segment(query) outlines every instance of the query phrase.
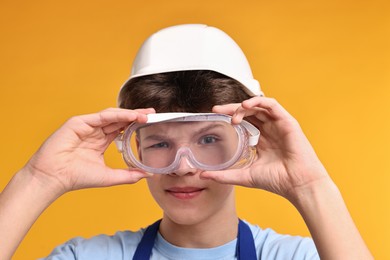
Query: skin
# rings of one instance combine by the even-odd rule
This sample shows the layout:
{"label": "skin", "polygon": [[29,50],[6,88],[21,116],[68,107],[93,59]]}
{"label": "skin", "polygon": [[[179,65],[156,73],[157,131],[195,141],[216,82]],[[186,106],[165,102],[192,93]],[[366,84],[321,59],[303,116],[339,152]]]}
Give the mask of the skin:
{"label": "skin", "polygon": [[[191,248],[207,248],[219,246],[236,238],[237,234],[236,228],[225,228],[229,227],[237,227],[238,219],[235,208],[234,187],[230,185],[221,184],[213,181],[200,178],[201,170],[195,168],[184,158],[180,160],[178,169],[170,174],[157,174],[147,179],[150,192],[156,201],[163,210],[164,214],[160,228],[160,232],[166,240],[177,246]],[[166,161],[163,154],[172,154],[172,150],[176,150],[182,147],[191,147],[194,151],[219,146],[221,142],[203,144],[206,137],[216,137],[228,146],[236,146],[236,131],[230,126],[221,124],[217,128],[215,123],[204,122],[188,123],[175,123],[161,124],[142,129],[139,133],[139,144],[143,161],[150,165],[162,165],[158,160]],[[210,236],[210,230],[214,234]]]}
{"label": "skin", "polygon": [[[77,189],[135,183],[143,178],[147,178],[151,192],[164,211],[160,232],[166,239],[174,244],[189,247],[211,247],[232,240],[237,234],[237,217],[234,205],[234,197],[233,184],[271,191],[289,200],[299,211],[307,224],[322,259],[373,259],[350,216],[338,189],[319,160],[296,120],[273,98],[255,97],[241,103],[214,107],[213,112],[232,114],[234,123],[239,123],[244,117],[258,127],[262,135],[257,148],[257,157],[251,166],[242,169],[228,170],[217,172],[204,172],[191,168],[183,161],[179,169],[170,175],[155,176],[136,170],[110,169],[104,164],[103,153],[121,129],[132,121],[145,122],[147,113],[154,113],[153,109],[135,110],[109,109],[96,114],[72,118],[48,139],[26,165],[17,173],[0,195],[0,259],[10,259],[30,227],[44,210],[48,206],[64,193]],[[189,194],[183,187],[200,189],[201,191],[190,190]],[[183,211],[175,209],[172,205],[184,206]],[[209,201],[212,196],[217,202]],[[205,211],[203,203],[209,206]],[[214,228],[224,226],[224,230]]]}

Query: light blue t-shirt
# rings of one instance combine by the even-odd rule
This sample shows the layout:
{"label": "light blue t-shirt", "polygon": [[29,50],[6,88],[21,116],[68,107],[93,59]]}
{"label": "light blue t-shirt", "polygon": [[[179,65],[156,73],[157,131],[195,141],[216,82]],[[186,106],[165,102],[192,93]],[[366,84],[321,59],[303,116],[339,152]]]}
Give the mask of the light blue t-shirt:
{"label": "light blue t-shirt", "polygon": [[[124,259],[131,260],[145,230],[144,228],[136,232],[124,231],[115,233],[113,236],[104,235],[100,235],[87,239],[77,237],[55,248],[51,254],[47,257],[41,259],[54,260],[88,259],[95,260],[110,260],[108,259],[119,260]],[[262,229],[256,225],[252,225],[247,222],[252,232],[254,238],[258,259],[294,259],[298,260],[307,259],[319,259],[317,251],[312,239],[298,236],[282,235],[278,234],[271,229]],[[230,260],[235,259],[236,245],[237,239],[218,247],[206,249],[183,248],[172,245],[159,234],[158,234],[152,251],[151,260],[200,260]]]}

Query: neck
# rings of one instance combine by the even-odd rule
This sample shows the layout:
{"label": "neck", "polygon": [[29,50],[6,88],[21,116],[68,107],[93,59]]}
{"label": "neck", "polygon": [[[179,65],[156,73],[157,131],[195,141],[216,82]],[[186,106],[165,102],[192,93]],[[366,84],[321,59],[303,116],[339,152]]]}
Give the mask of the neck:
{"label": "neck", "polygon": [[220,246],[229,242],[237,238],[238,228],[238,217],[234,206],[223,212],[220,212],[199,222],[190,224],[180,224],[175,222],[170,218],[164,214],[160,227],[159,232],[167,241],[176,246],[188,248],[210,248]]}

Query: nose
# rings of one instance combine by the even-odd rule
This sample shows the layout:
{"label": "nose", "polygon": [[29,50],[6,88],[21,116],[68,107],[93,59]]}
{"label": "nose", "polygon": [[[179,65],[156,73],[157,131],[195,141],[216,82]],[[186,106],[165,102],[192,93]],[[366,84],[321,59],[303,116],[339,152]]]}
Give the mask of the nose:
{"label": "nose", "polygon": [[187,157],[182,157],[179,162],[179,164],[177,168],[171,175],[181,176],[188,175],[192,175],[196,173],[197,171],[197,170],[190,162]]}

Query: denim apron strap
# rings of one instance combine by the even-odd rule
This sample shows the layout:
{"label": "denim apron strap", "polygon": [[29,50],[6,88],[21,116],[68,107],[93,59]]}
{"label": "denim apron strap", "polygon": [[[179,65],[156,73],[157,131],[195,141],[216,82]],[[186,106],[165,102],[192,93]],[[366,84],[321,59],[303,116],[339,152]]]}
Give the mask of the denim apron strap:
{"label": "denim apron strap", "polygon": [[253,260],[257,259],[257,257],[255,245],[253,235],[248,225],[244,223],[240,218],[239,223],[237,241],[236,251],[236,255],[238,260]]}
{"label": "denim apron strap", "polygon": [[[241,220],[239,220],[237,241],[236,254],[238,260],[256,260],[257,258],[255,246],[253,236],[251,231],[248,225]],[[158,220],[153,224],[148,227],[145,231],[143,237],[138,245],[132,260],[149,260],[151,255],[151,254],[158,231],[161,220]]]}

